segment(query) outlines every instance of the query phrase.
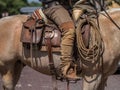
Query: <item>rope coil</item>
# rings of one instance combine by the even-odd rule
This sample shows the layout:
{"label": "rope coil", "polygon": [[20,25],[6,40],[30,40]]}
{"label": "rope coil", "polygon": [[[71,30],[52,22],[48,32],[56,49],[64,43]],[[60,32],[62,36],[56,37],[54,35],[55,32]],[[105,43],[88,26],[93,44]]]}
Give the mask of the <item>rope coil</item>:
{"label": "rope coil", "polygon": [[[94,21],[90,19],[86,20],[88,21],[84,20],[80,20],[80,23],[79,21],[78,26],[76,30],[76,35],[77,41],[78,51],[81,58],[81,60],[86,60],[84,61],[90,62],[97,61],[100,57],[103,51],[103,46],[102,39],[100,34],[99,29]],[[91,47],[87,48],[86,47],[83,41],[82,37],[81,30],[85,22],[87,22],[92,27],[94,31],[94,35],[93,34],[92,32],[90,35],[91,36],[95,36],[94,37],[95,42],[94,43]]]}
{"label": "rope coil", "polygon": [[[82,72],[84,79],[85,80],[90,83],[91,82],[92,82],[98,78],[100,72],[101,73],[102,73],[103,76],[103,68],[100,68],[101,66],[103,67],[103,59],[102,57],[104,49],[104,46],[100,32],[100,30],[98,26],[92,18],[92,21],[89,17],[89,20],[87,17],[87,21],[86,19],[82,20],[81,19],[79,23],[78,21],[78,26],[76,30],[76,35],[77,43],[78,51],[81,61],[82,68]],[[90,31],[94,31],[94,33],[92,32],[90,32],[90,37],[91,41],[90,41],[89,42],[89,47],[87,48],[84,43],[83,40],[82,36],[81,31],[82,28],[85,23],[86,22],[94,29],[91,30],[90,28]],[[89,73],[92,78],[90,80],[85,77],[88,73],[87,73],[89,70]],[[90,46],[91,42],[93,42],[93,41],[95,42],[91,44],[93,45]],[[91,76],[96,75],[94,78]],[[93,37],[95,38],[92,38]]]}

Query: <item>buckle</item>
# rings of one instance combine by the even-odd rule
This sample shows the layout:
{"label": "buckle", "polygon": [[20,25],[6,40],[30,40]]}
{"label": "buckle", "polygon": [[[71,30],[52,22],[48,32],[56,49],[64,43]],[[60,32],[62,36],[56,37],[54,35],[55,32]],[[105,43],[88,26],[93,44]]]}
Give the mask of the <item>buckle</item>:
{"label": "buckle", "polygon": [[55,31],[53,30],[45,30],[45,34],[44,38],[46,39],[49,38],[53,38],[53,37],[55,33]]}

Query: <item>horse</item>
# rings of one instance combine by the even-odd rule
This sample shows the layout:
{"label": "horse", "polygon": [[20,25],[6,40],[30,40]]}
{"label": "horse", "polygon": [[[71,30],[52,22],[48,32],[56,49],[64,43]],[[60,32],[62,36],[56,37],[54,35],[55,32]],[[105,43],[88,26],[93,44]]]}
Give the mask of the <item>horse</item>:
{"label": "horse", "polygon": [[[2,77],[3,87],[4,90],[14,90],[17,83],[20,77],[21,72],[24,66],[26,65],[41,73],[48,75],[51,75],[50,70],[48,58],[48,53],[46,52],[37,51],[33,51],[33,61],[35,56],[36,58],[36,66],[35,64],[32,68],[31,63],[31,59],[30,54],[28,49],[26,50],[24,50],[22,42],[20,42],[22,28],[23,24],[27,19],[28,15],[13,15],[15,16],[10,16],[0,19],[0,72]],[[113,74],[116,70],[117,69],[120,56],[120,31],[118,27],[113,23],[111,21],[106,15],[104,12],[99,15],[99,20],[100,32],[102,39],[104,43],[103,62],[102,61],[103,64],[97,70],[99,71],[100,68],[103,68],[103,71],[97,75],[95,74],[97,73],[88,69],[86,71],[82,76],[83,78],[83,90],[104,90],[107,80],[109,75]],[[112,9],[107,11],[111,17],[117,25],[120,25],[120,9]],[[58,67],[61,61],[60,60],[60,52],[53,52],[53,55],[55,67]],[[97,77],[97,78],[94,77],[98,76]],[[91,75],[92,72],[92,77]],[[104,78],[103,76],[104,74]]]}

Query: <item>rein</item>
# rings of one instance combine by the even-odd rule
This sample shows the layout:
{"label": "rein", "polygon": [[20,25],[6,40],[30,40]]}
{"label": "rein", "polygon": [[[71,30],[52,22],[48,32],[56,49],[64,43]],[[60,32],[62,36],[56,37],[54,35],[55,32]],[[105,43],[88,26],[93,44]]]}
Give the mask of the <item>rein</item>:
{"label": "rein", "polygon": [[120,26],[112,19],[105,9],[104,10],[104,11],[112,23],[120,30]]}
{"label": "rein", "polygon": [[101,4],[99,1],[95,0],[92,1],[96,2],[95,1],[99,4],[102,9],[106,14],[107,16],[114,25],[120,30],[120,26],[113,20],[105,9]]}

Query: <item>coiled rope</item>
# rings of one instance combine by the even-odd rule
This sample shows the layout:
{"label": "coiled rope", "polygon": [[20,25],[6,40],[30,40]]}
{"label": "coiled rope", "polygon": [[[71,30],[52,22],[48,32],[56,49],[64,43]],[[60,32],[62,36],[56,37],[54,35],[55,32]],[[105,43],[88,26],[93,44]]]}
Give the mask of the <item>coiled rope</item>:
{"label": "coiled rope", "polygon": [[[85,80],[90,83],[91,82],[92,82],[98,78],[100,72],[101,74],[102,72],[102,77],[104,77],[103,72],[104,68],[103,67],[103,55],[104,47],[102,39],[100,32],[100,30],[98,26],[95,22],[95,21],[92,20],[87,18],[88,19],[80,20],[80,22],[78,22],[78,27],[76,29],[76,35],[78,51],[80,58],[81,62],[82,74],[84,78],[84,80]],[[93,28],[91,29],[90,30],[90,36],[89,47],[86,47],[83,41],[83,39],[81,31],[82,28],[86,22]],[[90,80],[85,77],[86,74],[87,76],[87,72],[90,73],[91,77],[93,76],[91,75],[96,75],[96,77],[95,77]],[[93,45],[90,45],[91,44]]]}
{"label": "coiled rope", "polygon": [[[80,20],[79,24],[78,22],[78,28],[77,26],[76,32],[77,44],[78,50],[80,57],[81,60],[84,60],[88,62],[95,62],[100,59],[100,58],[102,54],[104,49],[103,48],[103,43],[99,29],[95,22],[96,21],[90,20],[92,19],[86,20],[87,19],[84,20]],[[90,37],[95,37],[90,39],[92,40],[89,41],[90,44],[93,40],[94,38],[94,43],[92,43],[93,45],[88,48],[87,49],[83,41],[82,37],[81,30],[83,26],[86,22],[93,28],[94,32],[95,33],[90,33]]]}

